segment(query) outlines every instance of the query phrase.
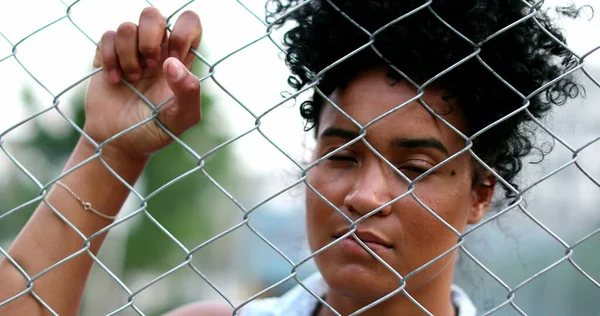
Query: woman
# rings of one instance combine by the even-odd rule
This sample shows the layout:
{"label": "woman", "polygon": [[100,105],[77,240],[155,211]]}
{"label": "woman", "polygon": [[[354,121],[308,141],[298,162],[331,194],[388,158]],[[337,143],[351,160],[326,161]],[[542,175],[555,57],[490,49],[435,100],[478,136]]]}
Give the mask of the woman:
{"label": "woman", "polygon": [[[538,119],[553,106],[579,95],[580,89],[565,72],[577,63],[570,53],[545,33],[538,23],[557,39],[564,42],[564,37],[545,13],[540,13],[487,40],[503,28],[523,18],[535,8],[520,0],[489,1],[485,0],[436,1],[427,7],[420,1],[315,0],[292,12],[291,8],[303,1],[269,1],[268,20],[278,25],[292,19],[297,25],[286,33],[286,61],[294,75],[288,82],[298,91],[318,79],[317,91],[311,100],[302,104],[301,113],[309,129],[314,128],[317,143],[308,175],[306,192],[307,236],[319,272],[305,283],[320,300],[298,287],[281,298],[253,301],[241,307],[241,315],[334,315],[333,310],[344,316],[358,311],[363,315],[423,315],[423,309],[434,315],[474,315],[474,308],[462,291],[452,285],[457,241],[467,225],[477,223],[487,212],[498,181],[507,198],[516,197],[514,178],[521,168],[521,159],[534,148],[525,112],[509,115],[524,105]],[[91,78],[86,97],[86,121],[84,130],[97,144],[149,117],[152,111],[119,80],[123,76],[155,104],[174,94],[174,100],[161,109],[157,118],[177,136],[201,120],[199,80],[189,72],[194,56],[188,50],[200,44],[201,28],[198,16],[192,12],[182,13],[169,37],[164,34],[165,20],[157,9],[147,7],[140,16],[139,24],[125,23],[102,36],[93,65],[104,70]],[[130,191],[95,158],[61,179],[64,187],[54,186],[46,199],[87,237],[109,224],[111,220],[83,210],[74,194],[91,203],[94,209],[109,217],[116,215]],[[42,202],[8,252],[31,276],[81,249],[82,239]],[[105,144],[100,157],[131,186],[140,175],[150,155],[170,143],[171,137],[150,121]],[[76,315],[92,261],[85,253],[66,262],[34,282],[34,292],[60,315]],[[26,281],[7,259],[0,261],[0,302],[12,297],[26,288]],[[43,315],[45,308],[29,293],[0,308],[1,315]],[[202,302],[177,309],[169,315],[230,315],[235,308],[224,303]],[[96,153],[96,148],[82,137],[64,170],[69,171]],[[92,239],[89,250],[96,254],[105,235]],[[530,96],[535,90],[559,77],[544,92]],[[483,166],[467,151],[469,147],[488,166]],[[355,51],[369,42],[374,31],[373,46]],[[501,119],[502,123],[480,133],[485,127]],[[316,74],[338,61],[337,65],[315,78]],[[572,15],[576,10],[561,8],[562,12]],[[477,134],[472,143],[465,139]]]}

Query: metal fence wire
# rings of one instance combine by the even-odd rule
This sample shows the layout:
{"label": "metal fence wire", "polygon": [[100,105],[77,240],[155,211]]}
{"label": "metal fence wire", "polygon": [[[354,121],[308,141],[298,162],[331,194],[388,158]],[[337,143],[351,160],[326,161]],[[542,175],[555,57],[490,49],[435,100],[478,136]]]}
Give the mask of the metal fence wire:
{"label": "metal fence wire", "polygon": [[[157,190],[145,196],[121,179],[101,157],[102,150],[119,135],[101,144],[96,143],[70,118],[57,106],[64,94],[85,82],[103,69],[96,69],[58,93],[54,93],[28,69],[28,65],[19,58],[19,47],[37,33],[60,21],[69,20],[73,27],[87,37],[92,43],[97,44],[71,17],[71,10],[84,1],[76,1],[71,4],[64,3],[66,14],[16,42],[12,42],[0,32],[0,37],[12,46],[12,54],[0,57],[0,63],[12,60],[16,61],[38,85],[53,97],[53,104],[0,132],[0,148],[9,160],[39,188],[39,196],[10,210],[0,210],[0,221],[29,206],[45,202],[50,188],[68,174],[95,159],[100,160],[131,192],[137,199],[138,209],[118,218],[105,228],[90,236],[86,236],[64,217],[58,209],[52,208],[56,215],[81,237],[81,249],[35,275],[30,275],[11,257],[6,249],[0,248],[0,252],[19,270],[27,281],[27,286],[15,296],[0,302],[0,308],[26,295],[33,295],[51,314],[58,314],[36,292],[36,282],[46,274],[78,256],[88,256],[128,294],[128,302],[109,314],[115,315],[128,310],[144,316],[143,311],[135,304],[138,295],[161,280],[181,269],[189,269],[208,284],[234,308],[234,314],[250,302],[286,282],[293,279],[335,314],[340,314],[305,286],[298,274],[300,268],[318,254],[329,248],[330,244],[300,261],[293,261],[254,228],[250,221],[255,210],[271,200],[297,186],[304,184],[350,222],[353,233],[358,223],[380,211],[386,204],[374,210],[353,222],[306,181],[310,170],[325,158],[320,159],[307,166],[299,162],[261,131],[261,121],[276,109],[308,89],[314,89],[324,98],[328,97],[315,86],[319,79],[336,65],[363,50],[378,50],[373,45],[375,36],[390,26],[419,11],[428,12],[473,47],[473,53],[438,74],[423,85],[414,84],[419,92],[436,79],[444,75],[467,61],[476,59],[502,82],[521,98],[523,106],[513,113],[502,118],[470,137],[465,136],[434,111],[430,111],[465,140],[466,146],[458,153],[445,160],[434,169],[438,168],[465,151],[479,162],[501,182],[516,194],[517,199],[505,208],[463,232],[459,231],[446,222],[413,193],[414,185],[404,194],[390,201],[388,205],[404,198],[414,198],[428,212],[439,220],[456,235],[456,245],[407,275],[401,275],[384,262],[377,254],[362,245],[368,251],[397,277],[398,289],[353,313],[360,314],[396,294],[411,296],[405,289],[406,285],[415,274],[455,251],[469,258],[484,272],[505,289],[506,296],[502,303],[483,312],[488,315],[508,307],[522,315],[527,315],[515,301],[520,289],[562,264],[571,265],[598,290],[600,283],[578,265],[572,256],[580,245],[600,232],[600,226],[575,242],[567,243],[529,211],[522,194],[542,182],[547,181],[562,170],[573,165],[596,186],[600,187],[600,179],[596,178],[578,162],[582,152],[600,140],[600,134],[579,148],[569,144],[529,113],[528,105],[530,100],[564,76],[574,73],[582,73],[600,88],[600,83],[586,70],[586,58],[600,46],[584,54],[578,54],[563,44],[576,57],[577,65],[565,74],[528,95],[523,94],[515,89],[480,58],[479,53],[485,49],[485,43],[528,19],[534,21],[539,27],[543,27],[537,17],[543,1],[532,3],[526,2],[531,12],[521,19],[503,28],[479,43],[472,42],[443,20],[431,7],[432,0],[401,16],[374,32],[368,32],[343,12],[339,12],[370,38],[363,45],[319,72],[313,74],[313,81],[299,92],[292,94],[262,113],[254,113],[217,79],[219,64],[260,41],[270,41],[282,51],[284,50],[273,37],[274,26],[278,21],[269,24],[251,10],[240,0],[237,4],[260,23],[264,25],[264,34],[231,52],[218,60],[211,61],[196,51],[191,51],[208,69],[208,73],[200,78],[201,82],[212,81],[255,119],[255,125],[244,133],[225,142],[202,155],[198,153],[164,127],[165,132],[179,145],[196,159],[197,166],[169,182]],[[571,152],[571,159],[525,188],[518,190],[505,181],[473,152],[471,147],[475,138],[519,112],[528,113],[537,125]],[[561,258],[516,285],[509,285],[487,267],[464,246],[465,237],[475,231],[484,229],[494,220],[510,212],[520,212],[564,247],[564,253]],[[192,261],[192,256],[199,250],[244,226],[248,228],[267,245],[289,263],[289,275],[241,302],[236,302],[209,279]],[[191,173],[201,173],[241,210],[237,224],[191,249],[178,240],[146,210],[153,196],[178,182]],[[301,170],[301,177],[272,196],[253,206],[243,205],[205,170],[205,160],[219,150],[250,134],[259,134]],[[133,288],[120,279],[89,250],[90,242],[97,237],[137,216],[145,216],[182,250],[187,254],[180,264],[142,286]],[[45,184],[41,181],[13,155],[4,142],[7,136],[19,127],[50,111],[55,111],[79,133],[97,147],[97,154]],[[168,101],[155,105],[132,85],[123,80],[153,111],[153,115],[122,132],[127,133],[144,124],[152,123],[158,114],[156,110]],[[371,125],[385,118],[389,112],[362,126],[335,105],[337,109],[360,128],[360,136],[353,141],[363,141],[378,157],[385,160],[365,139]],[[167,30],[172,31],[173,17],[191,4],[192,0],[171,14],[167,19]],[[414,304],[420,307],[426,315],[431,313],[413,299]],[[291,10],[293,12],[303,5],[310,5],[310,0]],[[417,98],[424,106],[429,107],[422,99]],[[325,2],[335,6],[330,0]]]}

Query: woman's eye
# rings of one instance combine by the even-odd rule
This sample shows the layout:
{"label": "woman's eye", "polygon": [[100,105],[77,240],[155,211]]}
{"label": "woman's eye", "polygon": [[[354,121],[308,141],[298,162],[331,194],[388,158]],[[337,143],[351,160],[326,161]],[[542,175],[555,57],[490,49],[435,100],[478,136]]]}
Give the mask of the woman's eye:
{"label": "woman's eye", "polygon": [[398,168],[398,169],[408,171],[415,172],[420,174],[426,172],[428,169],[420,167],[412,166],[403,166]]}
{"label": "woman's eye", "polygon": [[420,174],[427,172],[432,166],[431,164],[425,161],[420,160],[416,160],[415,162],[408,161],[405,163],[396,167],[403,172],[409,172],[413,173]]}
{"label": "woman's eye", "polygon": [[355,162],[356,160],[357,159],[351,156],[346,156],[334,155],[330,157],[329,156],[328,160],[339,161],[344,161]]}

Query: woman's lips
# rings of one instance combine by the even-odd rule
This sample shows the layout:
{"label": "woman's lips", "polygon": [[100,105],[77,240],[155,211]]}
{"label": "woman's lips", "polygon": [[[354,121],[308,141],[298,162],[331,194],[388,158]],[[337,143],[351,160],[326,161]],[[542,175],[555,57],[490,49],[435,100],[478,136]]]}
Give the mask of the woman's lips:
{"label": "woman's lips", "polygon": [[[391,249],[393,244],[376,232],[365,230],[359,230],[354,233],[368,248],[377,254],[382,253]],[[357,254],[366,254],[371,256],[367,250],[351,235],[349,235],[336,244],[342,249],[347,252]],[[336,233],[333,239],[336,240],[348,233],[348,229],[344,230],[341,230]]]}
{"label": "woman's lips", "polygon": [[[371,254],[351,236],[345,238],[337,243],[336,246],[340,247],[343,251],[354,254],[371,256]],[[372,242],[368,242],[362,241],[366,246],[375,253],[379,255],[385,252],[390,250],[391,248],[386,246],[379,243]]]}

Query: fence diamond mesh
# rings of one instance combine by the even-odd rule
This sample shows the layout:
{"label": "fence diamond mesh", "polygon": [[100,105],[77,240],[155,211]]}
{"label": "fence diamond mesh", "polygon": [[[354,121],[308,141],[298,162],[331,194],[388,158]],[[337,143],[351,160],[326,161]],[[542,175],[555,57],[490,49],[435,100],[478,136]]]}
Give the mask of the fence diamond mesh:
{"label": "fence diamond mesh", "polygon": [[[522,309],[518,301],[519,294],[528,284],[544,278],[558,267],[567,265],[576,270],[596,292],[600,289],[600,282],[575,260],[575,255],[586,242],[598,236],[600,227],[579,231],[576,239],[565,239],[528,207],[525,193],[548,182],[558,181],[556,175],[568,168],[576,168],[581,176],[595,187],[600,187],[600,178],[593,172],[599,165],[596,159],[593,166],[581,164],[580,156],[600,142],[600,135],[597,130],[594,136],[574,146],[528,110],[531,101],[565,76],[576,75],[590,82],[588,94],[593,94],[600,84],[588,69],[586,61],[600,46],[583,53],[576,53],[546,30],[546,34],[573,54],[577,64],[565,73],[528,94],[522,93],[500,75],[479,56],[487,43],[526,21],[532,21],[543,30],[544,25],[537,20],[544,2],[525,2],[530,9],[527,15],[478,42],[471,40],[447,22],[433,9],[431,0],[400,16],[375,31],[369,32],[332,2],[324,0],[370,39],[311,76],[311,82],[297,92],[282,94],[282,100],[258,111],[247,105],[219,75],[220,66],[259,43],[271,45],[286,52],[275,35],[280,17],[268,23],[242,1],[231,1],[231,5],[242,11],[264,29],[263,33],[216,59],[211,59],[195,49],[190,50],[204,71],[198,78],[202,85],[211,83],[254,120],[252,126],[206,150],[199,150],[171,131],[157,119],[160,111],[172,98],[155,102],[125,79],[120,82],[136,94],[151,110],[151,115],[101,143],[89,137],[61,103],[66,94],[85,84],[103,70],[98,68],[60,89],[37,74],[20,55],[20,48],[36,35],[58,23],[69,23],[70,27],[95,45],[97,40],[87,33],[85,24],[91,21],[79,21],[74,12],[87,1],[83,0],[69,3],[62,1],[64,14],[19,39],[10,38],[0,31],[0,40],[10,47],[10,53],[0,57],[0,63],[16,62],[29,76],[29,80],[53,98],[42,109],[0,131],[0,149],[11,165],[37,187],[38,195],[12,208],[0,210],[0,223],[43,202],[80,238],[81,246],[79,250],[34,274],[28,272],[11,255],[7,247],[0,247],[1,257],[19,270],[26,284],[19,292],[8,298],[1,297],[0,308],[16,303],[23,296],[33,296],[50,314],[59,314],[36,291],[36,285],[60,266],[81,256],[89,256],[94,262],[94,269],[99,269],[127,295],[126,302],[107,314],[129,313],[143,315],[147,313],[138,304],[140,295],[147,293],[161,281],[183,270],[193,273],[198,282],[204,282],[238,314],[247,304],[270,293],[290,281],[301,286],[335,315],[341,315],[326,300],[315,293],[304,282],[300,272],[316,256],[333,247],[347,237],[353,237],[370,255],[395,276],[397,288],[351,314],[355,316],[371,309],[396,295],[405,295],[427,315],[433,314],[407,291],[407,286],[416,275],[453,253],[458,253],[465,260],[469,260],[477,271],[484,274],[503,289],[504,296],[481,312],[485,316],[507,310],[523,315],[538,313]],[[412,98],[364,124],[349,115],[317,86],[322,77],[337,65],[366,50],[372,50],[385,60],[374,41],[379,33],[419,12],[430,14],[473,48],[471,53],[424,82],[418,82],[391,65],[418,92]],[[422,211],[437,219],[455,236],[456,243],[407,275],[399,273],[354,234],[361,223],[402,199],[412,199],[422,207]],[[327,159],[355,143],[362,143],[408,184],[408,190],[356,219],[351,218],[307,181],[312,170]],[[463,231],[454,227],[423,201],[415,191],[417,183],[457,157],[465,154],[470,155],[516,198],[509,203]],[[466,135],[430,106],[423,98],[425,89],[434,85],[441,77],[473,59],[480,63],[522,101],[521,107],[471,135]],[[464,147],[412,180],[401,172],[367,140],[370,128],[401,109],[417,101],[438,120],[464,140]],[[300,186],[305,186],[347,221],[350,230],[336,240],[300,259],[294,258],[278,247],[276,241],[263,234],[256,224],[260,208]],[[505,180],[473,151],[474,140],[517,114],[524,114],[558,146],[567,151],[569,158],[518,189]],[[356,137],[337,149],[308,164],[289,152],[264,130],[263,123],[272,113],[286,107],[304,93],[313,89],[317,95],[326,100],[358,129]],[[467,237],[488,229],[494,221],[511,213],[519,213],[536,228],[541,230],[561,247],[560,257],[517,282],[508,282],[487,266],[485,258],[478,257],[465,244]],[[195,263],[194,257],[198,252],[241,229],[247,229],[287,264],[286,276],[242,299],[230,295]],[[100,161],[131,193],[130,201],[135,209],[117,217],[113,222],[90,234],[81,231],[46,198],[50,190],[64,178],[93,161]],[[233,217],[233,225],[192,246],[180,240],[148,209],[156,196],[190,176],[199,174],[210,183],[214,192],[219,191],[239,211]],[[244,203],[205,168],[211,157],[249,136],[259,137],[290,162],[299,176],[257,203]],[[119,137],[156,122],[180,149],[193,158],[194,165],[150,192],[144,193],[127,182],[102,155]],[[116,229],[141,216],[179,249],[181,255],[177,265],[141,284],[132,284],[125,281],[93,253],[92,241],[103,238],[106,232]],[[20,156],[14,152],[6,139],[27,125],[43,124],[47,113],[57,113],[77,134],[93,144],[96,153],[48,181],[42,180]],[[168,11],[166,30],[172,32],[176,18],[193,4],[194,0]],[[84,196],[78,197],[76,188],[66,189],[74,195],[85,211],[92,207]],[[286,14],[292,14],[313,1],[302,2]],[[10,4],[2,4],[3,9],[10,12]],[[150,0],[146,6],[155,6]],[[597,190],[589,194],[599,195]],[[5,109],[11,105],[2,104]]]}

